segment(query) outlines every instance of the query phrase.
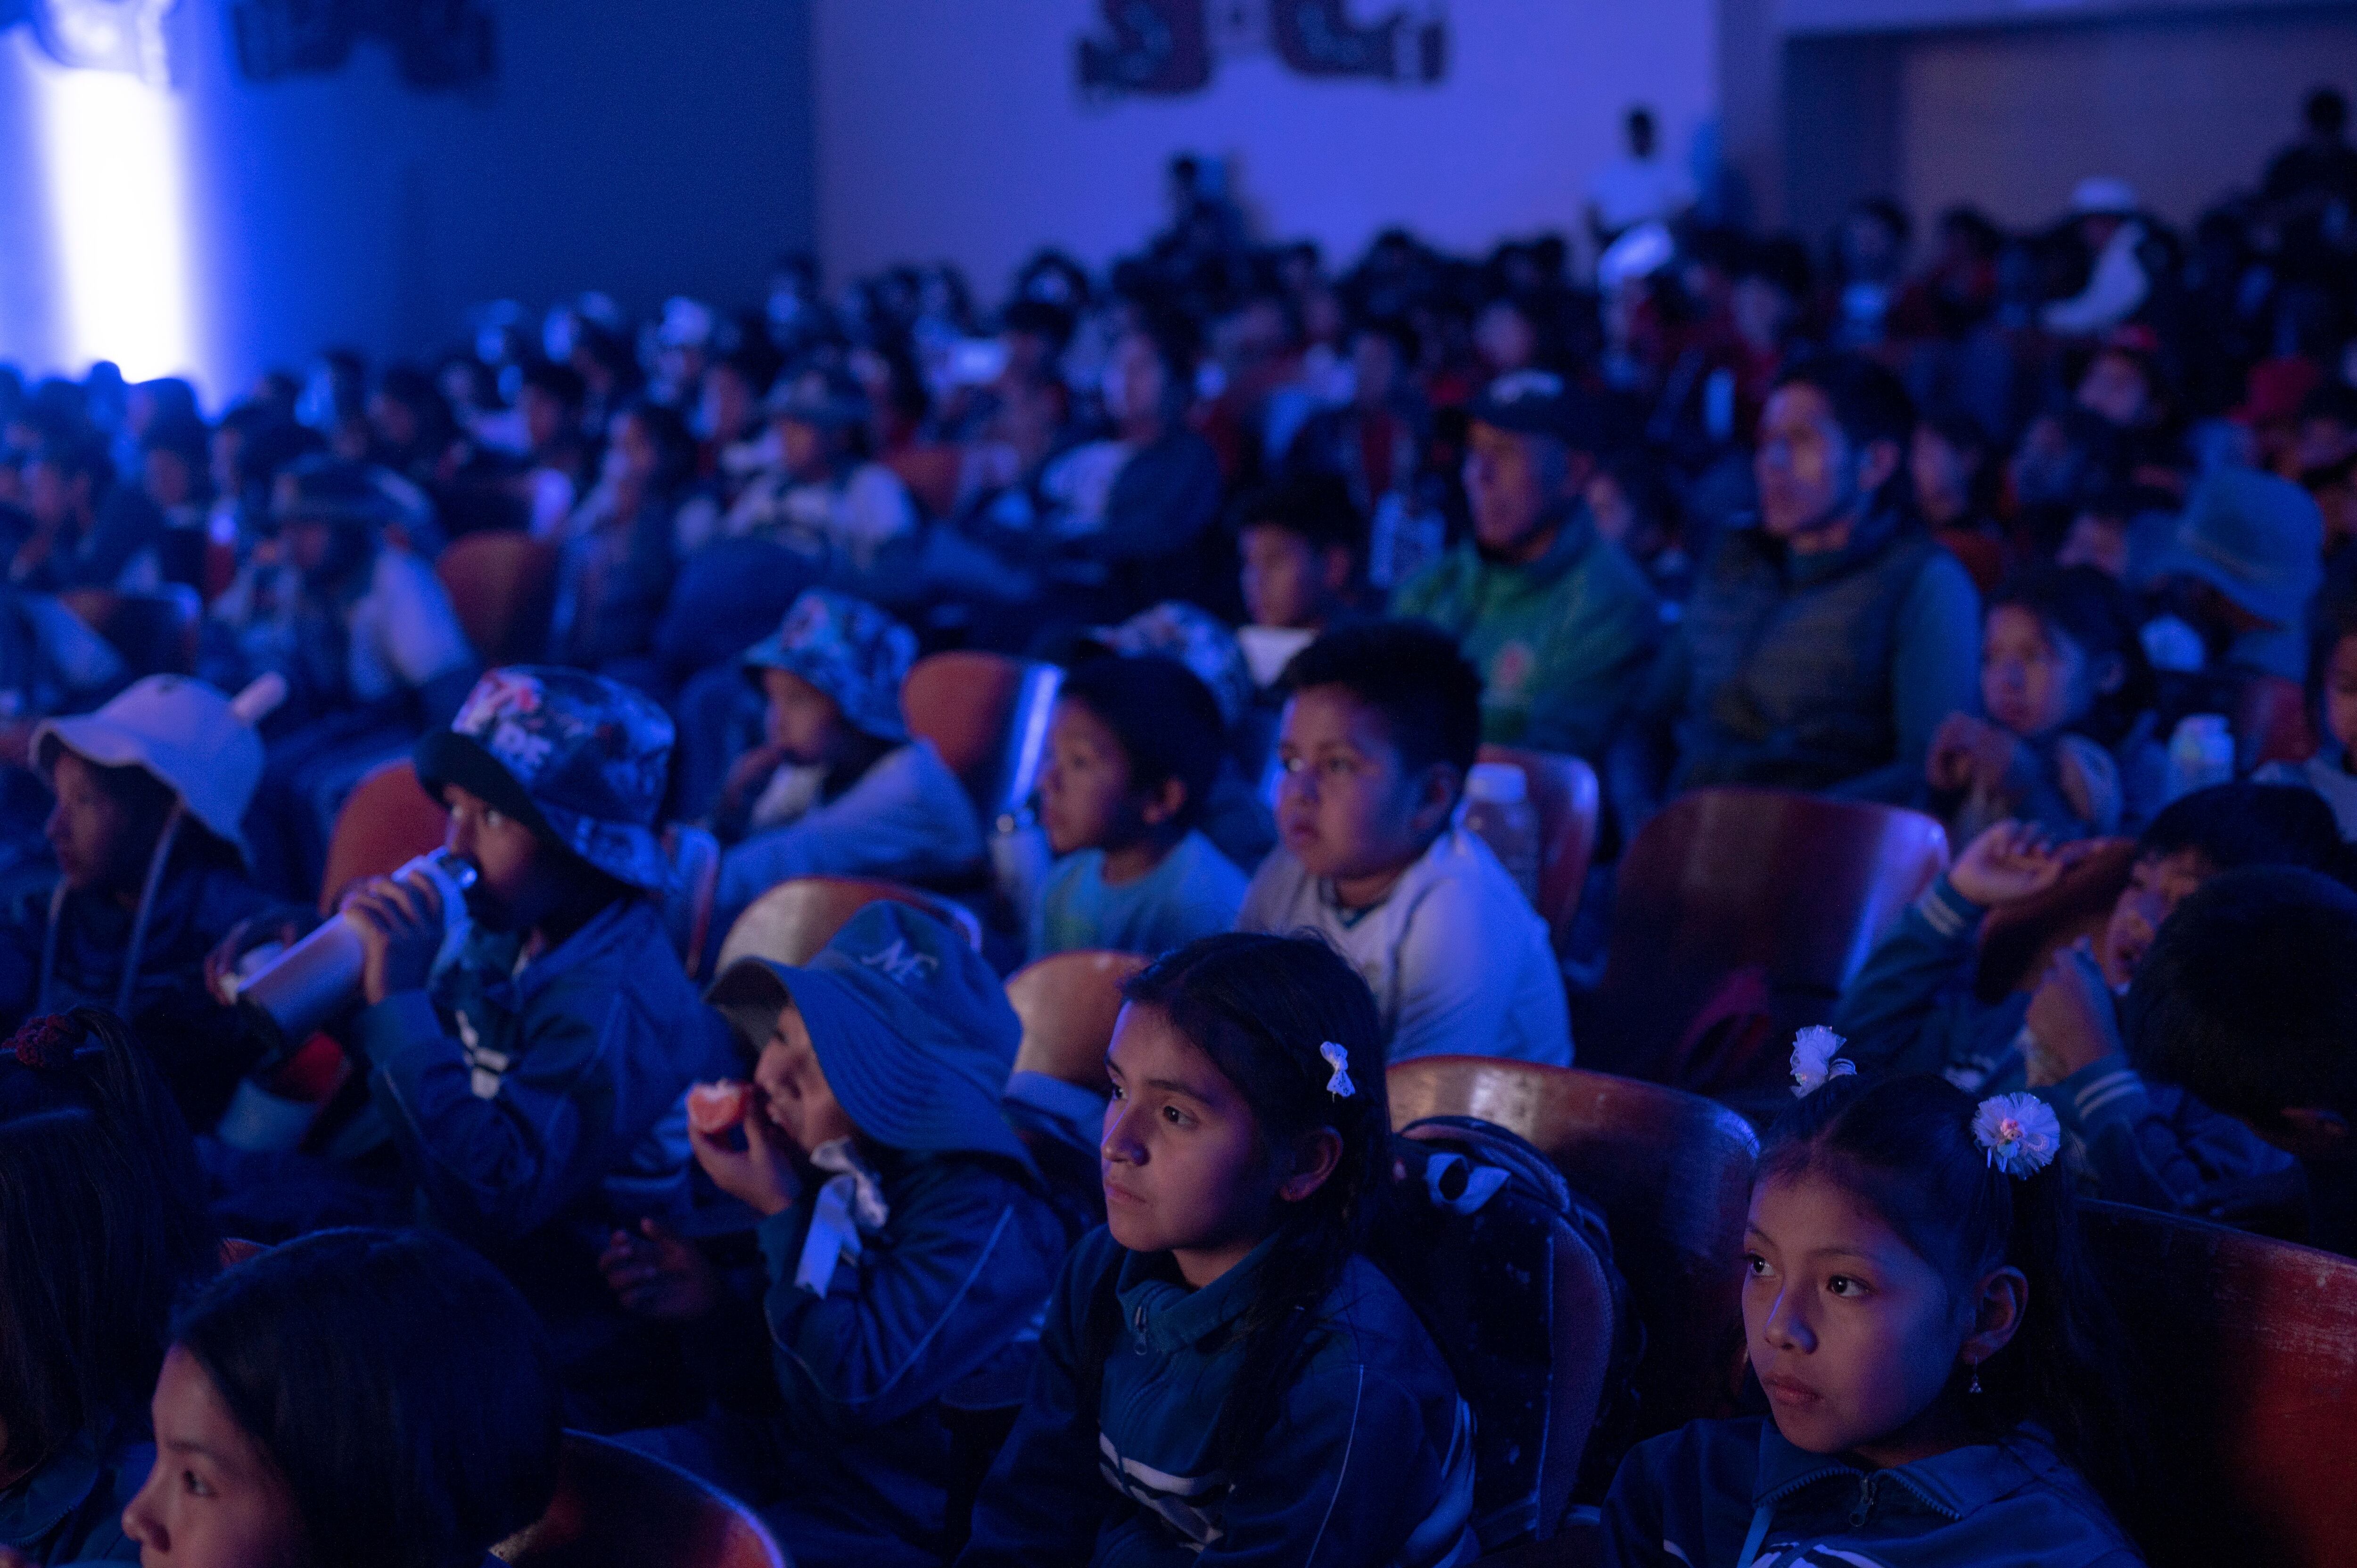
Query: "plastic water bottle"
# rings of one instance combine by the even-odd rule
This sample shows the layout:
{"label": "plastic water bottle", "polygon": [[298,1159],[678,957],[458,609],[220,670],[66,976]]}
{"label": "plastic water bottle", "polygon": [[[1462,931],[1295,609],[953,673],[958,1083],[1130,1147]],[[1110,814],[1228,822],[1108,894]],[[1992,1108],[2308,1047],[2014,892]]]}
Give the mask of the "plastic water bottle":
{"label": "plastic water bottle", "polygon": [[[289,1052],[360,995],[366,955],[361,936],[350,918],[340,914],[328,919],[238,986],[238,1005],[258,1036],[271,1042],[274,1056]],[[437,887],[445,918],[445,934],[434,965],[437,971],[454,958],[469,925],[464,894],[477,880],[476,867],[444,849],[414,859],[392,874],[395,881],[421,875]]]}
{"label": "plastic water bottle", "polygon": [[1536,812],[1528,797],[1527,778],[1520,768],[1511,764],[1476,763],[1467,778],[1463,825],[1485,842],[1535,909],[1537,906],[1541,849]]}
{"label": "plastic water bottle", "polygon": [[2183,718],[2174,732],[2168,751],[2168,797],[2172,800],[2199,789],[2232,781],[2234,776],[2235,747],[2226,717],[2215,714],[2194,714]]}

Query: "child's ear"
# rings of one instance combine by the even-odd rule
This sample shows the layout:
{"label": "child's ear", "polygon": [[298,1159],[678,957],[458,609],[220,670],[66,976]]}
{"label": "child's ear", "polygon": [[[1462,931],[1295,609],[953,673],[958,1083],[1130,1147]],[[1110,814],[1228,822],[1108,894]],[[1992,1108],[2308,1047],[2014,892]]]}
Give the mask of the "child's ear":
{"label": "child's ear", "polygon": [[1340,1135],[1331,1127],[1321,1127],[1302,1135],[1293,1146],[1291,1170],[1278,1184],[1277,1196],[1283,1201],[1300,1202],[1311,1197],[1331,1177],[1344,1151]]}
{"label": "child's ear", "polygon": [[1148,827],[1158,827],[1172,821],[1185,807],[1188,798],[1187,787],[1182,780],[1174,778],[1164,780],[1159,787],[1146,792],[1141,800],[1140,818]]}
{"label": "child's ear", "polygon": [[2023,1271],[2008,1266],[1994,1270],[1981,1281],[1974,1305],[1973,1330],[1961,1347],[1960,1359],[1975,1367],[2002,1350],[2019,1329],[2028,1305],[2029,1283]]}
{"label": "child's ear", "polygon": [[1437,832],[1444,825],[1454,810],[1463,787],[1464,775],[1450,763],[1433,763],[1423,771],[1416,787],[1416,806],[1414,820],[1415,830],[1418,835]]}

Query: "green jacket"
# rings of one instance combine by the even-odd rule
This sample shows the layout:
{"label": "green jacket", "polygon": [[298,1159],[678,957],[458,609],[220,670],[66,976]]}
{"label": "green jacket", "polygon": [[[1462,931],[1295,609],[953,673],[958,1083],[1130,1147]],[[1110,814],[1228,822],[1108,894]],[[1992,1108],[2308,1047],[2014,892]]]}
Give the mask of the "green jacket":
{"label": "green jacket", "polygon": [[1599,759],[1637,692],[1661,636],[1662,621],[1654,593],[1641,570],[1619,546],[1599,537],[1584,505],[1569,512],[1546,555],[1521,567],[1485,560],[1469,540],[1394,591],[1392,614],[1429,620],[1458,638],[1464,654],[1483,672],[1484,740]]}

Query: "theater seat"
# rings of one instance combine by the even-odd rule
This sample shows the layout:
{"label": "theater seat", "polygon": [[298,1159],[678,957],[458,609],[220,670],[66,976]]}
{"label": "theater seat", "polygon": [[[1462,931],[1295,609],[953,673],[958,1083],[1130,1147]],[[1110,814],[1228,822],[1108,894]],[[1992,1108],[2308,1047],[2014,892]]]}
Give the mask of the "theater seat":
{"label": "theater seat", "polygon": [[1038,1072],[1104,1096],[1112,1090],[1103,1064],[1122,1004],[1120,986],[1149,961],[1139,954],[1090,950],[1052,955],[1023,968],[1006,981],[1006,994],[1023,1026],[1014,1070]]}
{"label": "theater seat", "polygon": [[[1794,1028],[1825,1019],[1878,936],[1948,864],[1945,832],[1934,819],[1912,811],[1780,790],[1725,788],[1697,790],[1675,799],[1639,832],[1620,864],[1605,974],[1595,996],[1574,1020],[1581,1059],[1596,1067],[1717,1096],[1755,1093],[1781,1075],[1781,1054],[1762,1047],[1789,1040]],[[1764,986],[1766,1018],[1757,1030],[1689,1033],[1689,1027],[1727,983],[1748,971]]]}
{"label": "theater seat", "polygon": [[757,1516],[742,1504],[683,1470],[598,1436],[567,1432],[556,1496],[543,1519],[494,1548],[494,1556],[515,1568],[791,1568],[791,1561]]}
{"label": "theater seat", "polygon": [[362,777],[339,811],[328,851],[318,906],[322,914],[333,911],[345,893],[357,883],[392,872],[410,860],[440,846],[445,841],[448,813],[420,786],[413,762],[404,758],[384,764]]}
{"label": "theater seat", "polygon": [[451,542],[435,563],[436,575],[449,596],[459,624],[479,655],[490,666],[529,662],[544,658],[554,604],[558,552],[555,544],[516,532],[503,531],[468,534]]}
{"label": "theater seat", "polygon": [[716,977],[740,958],[755,957],[790,965],[806,964],[858,910],[874,902],[889,899],[915,907],[959,930],[978,951],[982,941],[981,925],[969,911],[917,888],[888,881],[832,877],[810,877],[789,880],[769,890],[742,911],[724,940],[714,971]]}
{"label": "theater seat", "polygon": [[1576,1189],[1603,1208],[1633,1308],[1647,1334],[1638,1374],[1641,1435],[1669,1430],[1691,1419],[1723,1412],[1733,1390],[1740,1344],[1739,1255],[1757,1141],[1745,1121],[1725,1107],[1675,1090],[1595,1072],[1475,1057],[1411,1058],[1388,1069],[1387,1086],[1394,1127],[1436,1115],[1472,1116],[1508,1128],[1544,1152]]}
{"label": "theater seat", "polygon": [[1487,744],[1480,749],[1479,760],[1514,766],[1523,773],[1537,822],[1541,849],[1537,908],[1548,924],[1557,955],[1566,952],[1598,840],[1600,792],[1596,774],[1587,763],[1576,757]]}
{"label": "theater seat", "polygon": [[2085,1206],[2083,1229],[2094,1266],[2123,1321],[2133,1384],[2150,1403],[2147,1430],[2158,1450],[2160,1489],[2182,1503],[2183,1518],[2169,1521],[2182,1562],[2266,1563],[2276,1568],[2338,1568],[2350,1563],[2357,1541],[2357,1262],[2204,1222],[2098,1201]]}
{"label": "theater seat", "polygon": [[1003,816],[1022,809],[1031,793],[1045,757],[1049,722],[1062,673],[1054,666],[984,652],[961,650],[932,655],[916,662],[904,681],[900,699],[910,733],[931,741],[974,800],[986,832]]}

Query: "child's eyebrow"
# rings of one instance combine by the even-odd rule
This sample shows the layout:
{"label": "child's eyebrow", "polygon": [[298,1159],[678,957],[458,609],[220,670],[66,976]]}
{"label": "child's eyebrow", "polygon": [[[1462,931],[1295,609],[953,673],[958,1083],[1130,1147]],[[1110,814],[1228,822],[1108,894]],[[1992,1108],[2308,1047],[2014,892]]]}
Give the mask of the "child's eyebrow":
{"label": "child's eyebrow", "polygon": [[1163,1079],[1149,1079],[1146,1087],[1180,1094],[1205,1103],[1209,1102],[1210,1097],[1197,1088],[1178,1080]]}

